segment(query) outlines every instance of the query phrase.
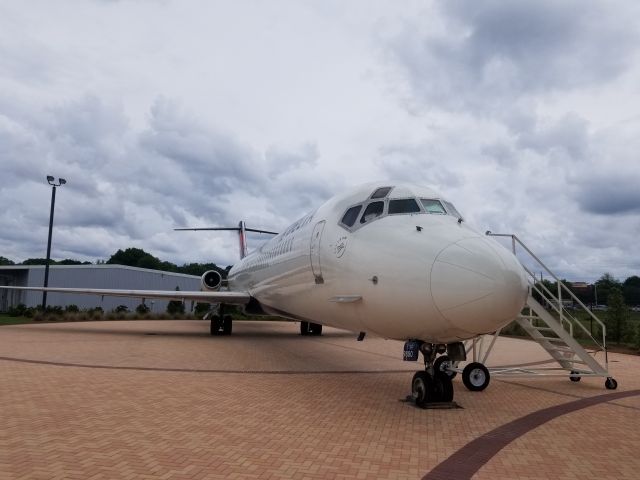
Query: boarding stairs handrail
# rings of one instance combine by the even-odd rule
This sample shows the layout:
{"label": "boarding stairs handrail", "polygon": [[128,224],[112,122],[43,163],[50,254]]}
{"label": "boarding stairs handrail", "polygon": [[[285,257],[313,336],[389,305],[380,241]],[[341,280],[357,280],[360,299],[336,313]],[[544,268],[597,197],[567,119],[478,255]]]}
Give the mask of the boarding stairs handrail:
{"label": "boarding stairs handrail", "polygon": [[[591,340],[596,347],[596,351],[603,351],[605,356],[605,369],[608,369],[608,358],[606,344],[606,326],[539,258],[514,234],[495,234],[491,232],[486,232],[487,236],[502,237],[509,237],[512,241],[512,250],[515,256],[517,254],[516,247],[518,245],[541,267],[546,271],[549,276],[555,280],[558,290],[557,296],[546,287],[543,282],[539,281],[534,273],[523,263],[523,267],[529,276],[528,280],[532,290],[538,293],[552,310],[557,314],[560,324],[568,327],[570,336],[574,338],[574,326],[577,326],[586,337]],[[596,339],[585,325],[565,309],[562,300],[564,292],[566,294],[565,298],[570,299],[584,310],[596,323],[600,327],[602,334],[602,339]],[[539,318],[540,315],[532,316],[530,308],[530,315],[521,318],[528,318],[530,322]]]}

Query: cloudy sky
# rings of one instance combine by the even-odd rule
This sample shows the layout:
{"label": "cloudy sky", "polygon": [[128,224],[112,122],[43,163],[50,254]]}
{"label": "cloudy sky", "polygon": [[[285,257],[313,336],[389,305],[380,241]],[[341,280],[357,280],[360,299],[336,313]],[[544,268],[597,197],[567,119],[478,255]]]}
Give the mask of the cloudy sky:
{"label": "cloudy sky", "polygon": [[433,187],[452,199],[469,223],[480,230],[518,234],[548,265],[570,280],[594,280],[606,271],[622,279],[640,272],[640,9],[635,1],[538,0],[534,1],[330,1],[92,0],[0,1],[0,254],[15,261],[45,256],[50,194],[46,174],[69,180],[57,194],[53,258],[106,259],[119,248],[138,247],[173,263],[213,261],[223,266],[237,261],[237,245],[233,234],[175,233],[173,227],[234,225],[242,218],[251,226],[280,230],[345,187],[377,179],[408,180]]}

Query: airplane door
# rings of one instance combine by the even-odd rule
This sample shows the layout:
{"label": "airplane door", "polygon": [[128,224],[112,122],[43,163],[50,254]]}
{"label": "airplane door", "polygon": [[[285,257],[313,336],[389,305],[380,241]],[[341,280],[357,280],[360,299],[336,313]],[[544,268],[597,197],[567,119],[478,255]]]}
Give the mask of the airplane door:
{"label": "airplane door", "polygon": [[311,236],[310,253],[311,268],[314,276],[316,285],[324,283],[321,267],[320,256],[320,247],[322,235],[326,222],[324,220],[317,223],[314,228]]}

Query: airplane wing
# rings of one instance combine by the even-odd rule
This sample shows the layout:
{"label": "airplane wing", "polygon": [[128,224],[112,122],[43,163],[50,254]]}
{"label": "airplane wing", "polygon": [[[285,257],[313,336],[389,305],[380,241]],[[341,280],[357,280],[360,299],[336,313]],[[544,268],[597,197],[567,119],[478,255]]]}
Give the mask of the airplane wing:
{"label": "airplane wing", "polygon": [[83,288],[33,287],[0,286],[0,289],[34,291],[42,291],[62,293],[69,293],[93,295],[140,298],[157,298],[182,301],[189,300],[206,303],[218,303],[242,305],[247,304],[251,298],[249,292],[212,291],[187,291],[165,290],[136,290],[114,289],[97,289]]}

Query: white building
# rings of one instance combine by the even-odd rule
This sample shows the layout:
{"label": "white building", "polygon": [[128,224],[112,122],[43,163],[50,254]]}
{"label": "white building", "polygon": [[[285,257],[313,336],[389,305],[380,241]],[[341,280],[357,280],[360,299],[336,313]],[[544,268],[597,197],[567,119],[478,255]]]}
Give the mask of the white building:
{"label": "white building", "polygon": [[[177,289],[193,291],[200,289],[200,277],[196,276],[120,265],[106,264],[102,265],[53,265],[49,268],[49,287],[124,289],[149,290],[173,290]],[[100,307],[107,313],[120,305],[126,305],[132,312],[142,302],[142,298],[111,297],[95,295],[67,294],[48,292],[47,297],[47,305],[54,306],[76,305],[81,309]],[[43,286],[45,265],[12,265],[10,266],[0,266],[0,285],[39,287]],[[0,290],[0,311],[5,311],[22,303],[29,307],[36,307],[42,304],[42,292]],[[155,312],[162,312],[166,310],[168,300],[148,299],[144,303]],[[185,305],[186,312],[191,310],[191,301]]]}

